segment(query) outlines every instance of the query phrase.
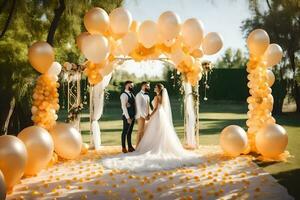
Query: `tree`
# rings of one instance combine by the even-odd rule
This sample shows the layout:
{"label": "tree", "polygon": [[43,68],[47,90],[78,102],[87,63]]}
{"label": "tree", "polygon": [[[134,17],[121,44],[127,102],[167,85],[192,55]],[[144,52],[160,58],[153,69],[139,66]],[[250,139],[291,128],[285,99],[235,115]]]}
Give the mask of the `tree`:
{"label": "tree", "polygon": [[[83,20],[84,13],[90,8],[95,6],[102,7],[108,12],[117,7],[121,6],[123,0],[83,0],[79,1],[65,0],[55,0],[51,1],[45,0],[15,1],[3,0],[0,6],[0,56],[0,95],[4,98],[0,98],[0,109],[3,111],[0,115],[0,129],[6,129],[4,121],[10,121],[8,129],[8,133],[16,133],[25,127],[32,123],[30,118],[31,96],[34,85],[38,74],[30,65],[27,58],[27,49],[34,41],[48,41],[55,49],[56,61],[63,63],[67,61],[75,63],[79,63],[84,60],[76,46],[75,39],[78,34],[84,31]],[[11,116],[9,110],[13,110]]]}
{"label": "tree", "polygon": [[[284,49],[284,55],[283,62],[276,67],[277,81],[277,87],[281,89],[281,94],[290,91],[292,96],[295,100],[297,107],[297,112],[300,112],[300,89],[299,74],[299,62],[298,64],[300,48],[300,4],[298,0],[267,0],[263,1],[253,0],[249,0],[249,7],[252,14],[252,17],[244,21],[242,27],[241,27],[245,37],[255,28],[264,28],[268,33],[272,42],[278,43]],[[263,2],[267,7],[266,11],[263,8]],[[279,113],[281,111],[282,104],[280,105]],[[288,74],[293,75],[289,78]]]}
{"label": "tree", "polygon": [[221,58],[217,60],[216,65],[215,63],[216,68],[245,68],[247,60],[244,56],[242,51],[240,50],[242,49],[238,49],[234,52],[231,48],[229,48],[225,50],[224,54]]}

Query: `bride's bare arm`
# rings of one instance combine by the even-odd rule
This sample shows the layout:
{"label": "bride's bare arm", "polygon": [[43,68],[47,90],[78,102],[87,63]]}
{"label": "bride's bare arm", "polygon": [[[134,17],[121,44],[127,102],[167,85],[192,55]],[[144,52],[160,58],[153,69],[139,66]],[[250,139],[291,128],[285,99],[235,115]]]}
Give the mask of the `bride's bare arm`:
{"label": "bride's bare arm", "polygon": [[158,109],[158,105],[161,104],[161,96],[155,96],[154,99],[154,109],[151,114],[150,117],[152,117],[157,110]]}

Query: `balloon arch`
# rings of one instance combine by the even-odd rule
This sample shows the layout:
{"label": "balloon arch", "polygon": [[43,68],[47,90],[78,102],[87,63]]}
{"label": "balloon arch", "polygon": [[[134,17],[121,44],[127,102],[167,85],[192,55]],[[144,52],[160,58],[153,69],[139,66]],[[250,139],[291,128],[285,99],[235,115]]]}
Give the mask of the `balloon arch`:
{"label": "balloon arch", "polygon": [[[111,78],[114,67],[121,60],[130,58],[139,61],[149,59],[157,59],[170,61],[182,75],[185,97],[185,142],[189,147],[197,148],[199,139],[199,114],[198,83],[205,71],[201,63],[201,58],[205,55],[211,55],[217,53],[222,48],[222,39],[219,34],[214,32],[204,35],[203,25],[198,19],[190,18],[180,25],[180,19],[175,13],[168,11],[160,15],[157,23],[150,21],[144,21],[140,26],[136,21],[132,21],[131,15],[125,8],[118,8],[112,11],[109,16],[102,8],[94,8],[87,12],[84,18],[84,23],[88,32],[80,34],[77,39],[78,46],[87,59],[84,72],[87,76],[91,87],[90,97],[91,109],[91,131],[94,138],[93,142],[96,149],[100,147],[100,130],[98,122],[102,114],[104,91]],[[36,42],[29,49],[29,60],[32,66],[43,75],[38,76],[33,95],[32,118],[34,125],[26,128],[19,133],[17,137],[6,135],[0,137],[0,161],[5,161],[0,163],[0,187],[4,175],[7,188],[11,190],[19,181],[23,175],[35,175],[44,168],[57,162],[58,156],[65,159],[75,159],[79,154],[87,151],[87,145],[83,143],[79,131],[71,125],[64,123],[55,123],[58,117],[56,113],[59,109],[58,76],[62,68],[60,64],[54,61],[54,50],[47,42]],[[278,44],[271,44],[268,34],[262,29],[256,29],[250,33],[247,42],[250,54],[250,59],[247,65],[249,91],[250,95],[247,99],[248,107],[247,133],[240,127],[233,125],[226,127],[221,133],[220,144],[225,153],[235,157],[243,153],[256,152],[267,158],[278,160],[284,157],[288,139],[285,129],[276,123],[272,116],[273,100],[271,85],[275,82],[275,77],[270,68],[279,63],[282,57],[282,50]],[[76,76],[80,77],[81,73],[79,69]],[[190,95],[195,91],[197,95]],[[76,93],[72,98],[76,100]]]}
{"label": "balloon arch", "polygon": [[[136,21],[133,21],[130,12],[123,8],[116,8],[108,15],[102,8],[93,8],[84,15],[84,24],[88,32],[85,32],[79,35],[76,40],[78,47],[87,60],[84,71],[88,78],[90,85],[90,115],[92,139],[91,141],[97,150],[101,145],[100,134],[100,128],[98,122],[102,114],[103,105],[104,91],[110,80],[115,66],[128,59],[132,59],[138,62],[144,60],[158,60],[171,63],[182,75],[185,94],[185,143],[190,147],[194,148],[198,146],[199,126],[198,106],[199,99],[195,100],[193,95],[190,95],[195,91],[198,95],[198,83],[205,71],[202,66],[201,59],[204,55],[212,55],[216,53],[221,49],[223,44],[221,36],[214,31],[204,35],[204,28],[202,22],[195,18],[187,19],[182,25],[180,18],[176,13],[169,11],[162,13],[157,22],[158,23],[148,20],[140,24]],[[36,125],[49,129],[54,125],[57,118],[55,113],[58,109],[57,99],[58,95],[53,93],[55,101],[54,105],[44,105],[45,101],[41,102],[38,97],[42,95],[36,90],[33,97],[34,101],[32,110],[33,116],[32,118]],[[45,61],[45,57],[40,61],[44,63],[44,67],[40,64],[36,54],[39,49],[45,46],[44,50],[50,52],[51,46],[46,43],[39,43],[33,45],[29,51],[29,59],[34,67],[43,74],[38,80],[37,87],[44,82],[51,81],[50,74],[57,76],[61,68],[57,62],[49,69],[49,63],[53,62],[54,56]],[[53,84],[52,89],[56,91],[57,86],[53,83],[57,80],[52,80]],[[45,111],[45,107],[49,108],[49,112]]]}

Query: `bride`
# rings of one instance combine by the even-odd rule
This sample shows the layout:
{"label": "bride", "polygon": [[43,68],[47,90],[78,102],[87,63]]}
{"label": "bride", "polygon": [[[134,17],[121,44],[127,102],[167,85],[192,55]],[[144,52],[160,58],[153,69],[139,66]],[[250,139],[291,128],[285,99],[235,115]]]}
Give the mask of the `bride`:
{"label": "bride", "polygon": [[144,135],[135,152],[109,157],[102,160],[103,166],[107,168],[134,171],[148,171],[168,169],[196,164],[201,162],[199,155],[184,149],[175,131],[172,120],[172,115],[168,93],[162,84],[157,84],[154,89],[156,96],[152,102],[154,109],[146,126],[145,129]]}

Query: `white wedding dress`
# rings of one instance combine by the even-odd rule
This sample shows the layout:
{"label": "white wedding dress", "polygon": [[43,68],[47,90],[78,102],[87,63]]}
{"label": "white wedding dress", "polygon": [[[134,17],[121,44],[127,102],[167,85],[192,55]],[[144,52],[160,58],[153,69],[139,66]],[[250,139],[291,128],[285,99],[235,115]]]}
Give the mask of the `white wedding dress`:
{"label": "white wedding dress", "polygon": [[135,152],[104,158],[102,161],[103,166],[111,169],[128,170],[137,172],[144,171],[165,170],[180,167],[198,164],[201,163],[201,159],[199,155],[190,151],[184,149],[176,133],[173,125],[171,109],[168,94],[166,89],[164,89],[162,95],[162,103],[156,105],[158,106],[157,110],[146,125],[144,135],[140,143]]}

